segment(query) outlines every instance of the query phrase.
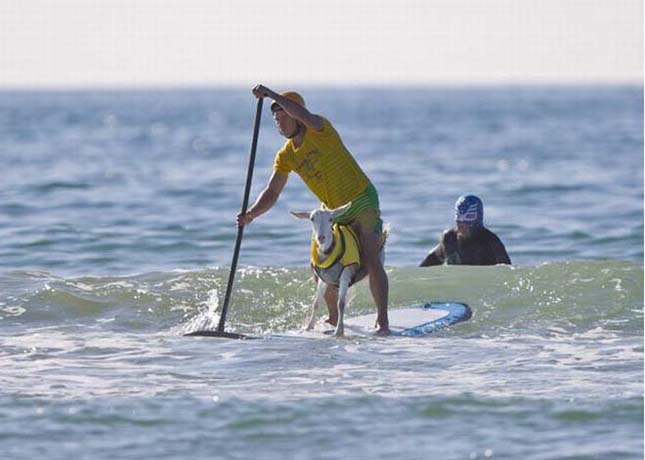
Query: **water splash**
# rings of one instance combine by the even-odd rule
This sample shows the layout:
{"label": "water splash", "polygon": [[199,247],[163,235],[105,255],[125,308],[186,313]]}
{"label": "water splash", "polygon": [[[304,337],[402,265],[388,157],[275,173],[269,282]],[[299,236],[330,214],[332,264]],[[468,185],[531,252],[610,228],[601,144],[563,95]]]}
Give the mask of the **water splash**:
{"label": "water splash", "polygon": [[182,335],[200,330],[215,330],[218,325],[220,317],[219,311],[219,293],[217,289],[212,289],[209,293],[208,299],[203,303],[198,314],[190,319],[187,323],[182,324],[178,326],[177,333]]}

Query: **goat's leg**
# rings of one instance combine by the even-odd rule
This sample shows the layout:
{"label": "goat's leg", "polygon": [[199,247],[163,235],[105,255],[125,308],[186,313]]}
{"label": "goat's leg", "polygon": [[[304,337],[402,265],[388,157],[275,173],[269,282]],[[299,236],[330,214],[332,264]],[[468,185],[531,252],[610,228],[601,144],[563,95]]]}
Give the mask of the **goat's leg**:
{"label": "goat's leg", "polygon": [[341,274],[339,282],[338,303],[337,302],[338,314],[338,319],[336,328],[333,336],[340,337],[344,335],[344,314],[347,301],[347,297],[350,281],[353,274],[353,269],[350,267],[346,267]]}
{"label": "goat's leg", "polygon": [[306,326],[306,330],[310,330],[314,327],[316,320],[316,314],[319,307],[323,300],[325,291],[326,289],[326,285],[320,277],[317,282],[317,286],[316,293],[313,303],[310,318]]}

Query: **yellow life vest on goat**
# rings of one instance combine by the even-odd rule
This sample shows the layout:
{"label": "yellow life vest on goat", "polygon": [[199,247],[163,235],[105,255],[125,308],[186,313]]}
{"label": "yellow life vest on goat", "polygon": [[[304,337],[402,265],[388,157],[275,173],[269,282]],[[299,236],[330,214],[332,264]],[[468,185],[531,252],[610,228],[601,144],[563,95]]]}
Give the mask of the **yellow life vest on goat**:
{"label": "yellow life vest on goat", "polygon": [[[334,245],[330,254],[321,261],[319,257],[316,241],[312,239],[311,254],[311,261],[312,267],[315,272],[325,283],[336,286],[339,285],[340,276],[344,268],[352,264],[356,264],[360,265],[360,251],[359,240],[356,234],[349,226],[334,224],[332,230]],[[354,283],[354,279],[351,279],[350,285]]]}

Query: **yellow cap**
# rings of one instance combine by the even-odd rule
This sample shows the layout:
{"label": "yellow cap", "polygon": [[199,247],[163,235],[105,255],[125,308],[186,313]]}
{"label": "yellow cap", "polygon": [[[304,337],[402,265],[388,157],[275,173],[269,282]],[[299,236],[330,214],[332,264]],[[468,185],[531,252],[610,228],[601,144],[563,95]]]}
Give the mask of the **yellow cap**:
{"label": "yellow cap", "polygon": [[[294,91],[287,91],[280,93],[280,95],[294,102],[303,107],[305,107],[305,102],[303,97],[298,93]],[[271,105],[271,110],[274,111],[277,107],[281,107],[278,103],[274,101]]]}

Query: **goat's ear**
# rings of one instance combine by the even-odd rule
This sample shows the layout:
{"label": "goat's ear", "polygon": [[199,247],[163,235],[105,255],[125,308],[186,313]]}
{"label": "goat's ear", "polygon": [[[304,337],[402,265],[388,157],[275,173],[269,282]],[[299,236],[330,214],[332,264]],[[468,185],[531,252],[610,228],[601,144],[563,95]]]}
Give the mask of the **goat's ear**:
{"label": "goat's ear", "polygon": [[289,214],[293,217],[297,219],[309,220],[310,218],[311,213],[310,212],[298,211],[289,211]]}
{"label": "goat's ear", "polygon": [[332,210],[331,211],[331,218],[335,218],[341,215],[345,212],[351,207],[352,203],[353,202],[348,202],[348,203]]}

